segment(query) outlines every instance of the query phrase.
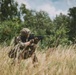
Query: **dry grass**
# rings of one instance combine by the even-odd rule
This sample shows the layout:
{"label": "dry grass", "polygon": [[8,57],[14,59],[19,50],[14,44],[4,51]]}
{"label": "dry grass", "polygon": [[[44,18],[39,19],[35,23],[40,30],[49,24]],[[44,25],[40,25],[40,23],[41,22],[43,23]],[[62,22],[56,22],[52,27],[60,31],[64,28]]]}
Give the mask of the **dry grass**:
{"label": "dry grass", "polygon": [[43,52],[39,52],[37,51],[36,53],[39,61],[35,66],[35,67],[33,66],[31,58],[25,60],[21,60],[23,61],[20,63],[20,65],[15,64],[17,65],[13,66],[15,65],[11,65],[12,59],[9,58],[8,55],[7,55],[10,49],[10,47],[0,47],[0,75],[76,75],[76,48],[75,46],[63,47],[59,46],[59,47],[54,50],[54,51],[50,49],[48,51],[41,53]]}

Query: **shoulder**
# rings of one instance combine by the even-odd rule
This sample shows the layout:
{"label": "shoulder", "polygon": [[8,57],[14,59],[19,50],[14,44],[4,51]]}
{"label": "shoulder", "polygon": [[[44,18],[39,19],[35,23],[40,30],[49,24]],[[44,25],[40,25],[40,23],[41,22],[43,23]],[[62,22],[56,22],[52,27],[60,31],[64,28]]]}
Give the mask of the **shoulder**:
{"label": "shoulder", "polygon": [[20,40],[20,36],[16,36],[15,38],[16,40]]}
{"label": "shoulder", "polygon": [[16,36],[14,39],[15,46],[17,43],[18,45],[18,43],[21,39],[20,40],[20,36]]}

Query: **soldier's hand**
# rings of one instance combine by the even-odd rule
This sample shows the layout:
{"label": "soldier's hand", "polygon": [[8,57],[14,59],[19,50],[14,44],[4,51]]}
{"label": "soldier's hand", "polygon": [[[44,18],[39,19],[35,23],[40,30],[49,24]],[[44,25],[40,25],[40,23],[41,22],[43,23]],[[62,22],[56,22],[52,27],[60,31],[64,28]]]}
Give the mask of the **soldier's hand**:
{"label": "soldier's hand", "polygon": [[29,41],[31,42],[29,43],[34,43],[34,39],[33,39]]}
{"label": "soldier's hand", "polygon": [[36,36],[36,38],[34,38],[34,42],[36,45],[39,41],[39,40]]}

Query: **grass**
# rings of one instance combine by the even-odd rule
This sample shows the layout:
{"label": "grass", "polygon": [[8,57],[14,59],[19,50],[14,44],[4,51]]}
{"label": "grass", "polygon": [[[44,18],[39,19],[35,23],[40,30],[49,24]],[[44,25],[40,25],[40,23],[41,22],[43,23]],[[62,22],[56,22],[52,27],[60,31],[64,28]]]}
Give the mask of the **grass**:
{"label": "grass", "polygon": [[59,46],[54,50],[51,48],[50,48],[44,52],[36,51],[37,56],[38,58],[38,62],[35,66],[35,68],[32,63],[32,59],[31,58],[24,60],[21,61],[20,65],[15,64],[17,65],[13,66],[15,65],[11,65],[12,59],[11,60],[8,56],[8,53],[10,49],[10,47],[0,47],[0,75],[76,75],[76,45],[72,45],[74,46],[63,47]]}

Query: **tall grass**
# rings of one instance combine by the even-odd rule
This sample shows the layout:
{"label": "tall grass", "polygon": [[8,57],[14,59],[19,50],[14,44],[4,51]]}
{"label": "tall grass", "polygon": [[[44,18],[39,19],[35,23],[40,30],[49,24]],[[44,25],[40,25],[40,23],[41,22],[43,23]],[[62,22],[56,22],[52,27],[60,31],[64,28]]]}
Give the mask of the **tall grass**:
{"label": "tall grass", "polygon": [[33,59],[29,58],[25,60],[22,60],[20,64],[18,65],[17,63],[14,67],[14,65],[11,65],[12,59],[11,60],[8,56],[8,53],[10,49],[10,47],[0,47],[0,75],[76,75],[76,48],[74,44],[73,46],[63,47],[59,46],[55,49],[49,48],[47,51],[43,52],[36,51],[37,56],[38,58],[38,62],[35,66],[34,68],[34,65],[32,64],[32,60]]}

